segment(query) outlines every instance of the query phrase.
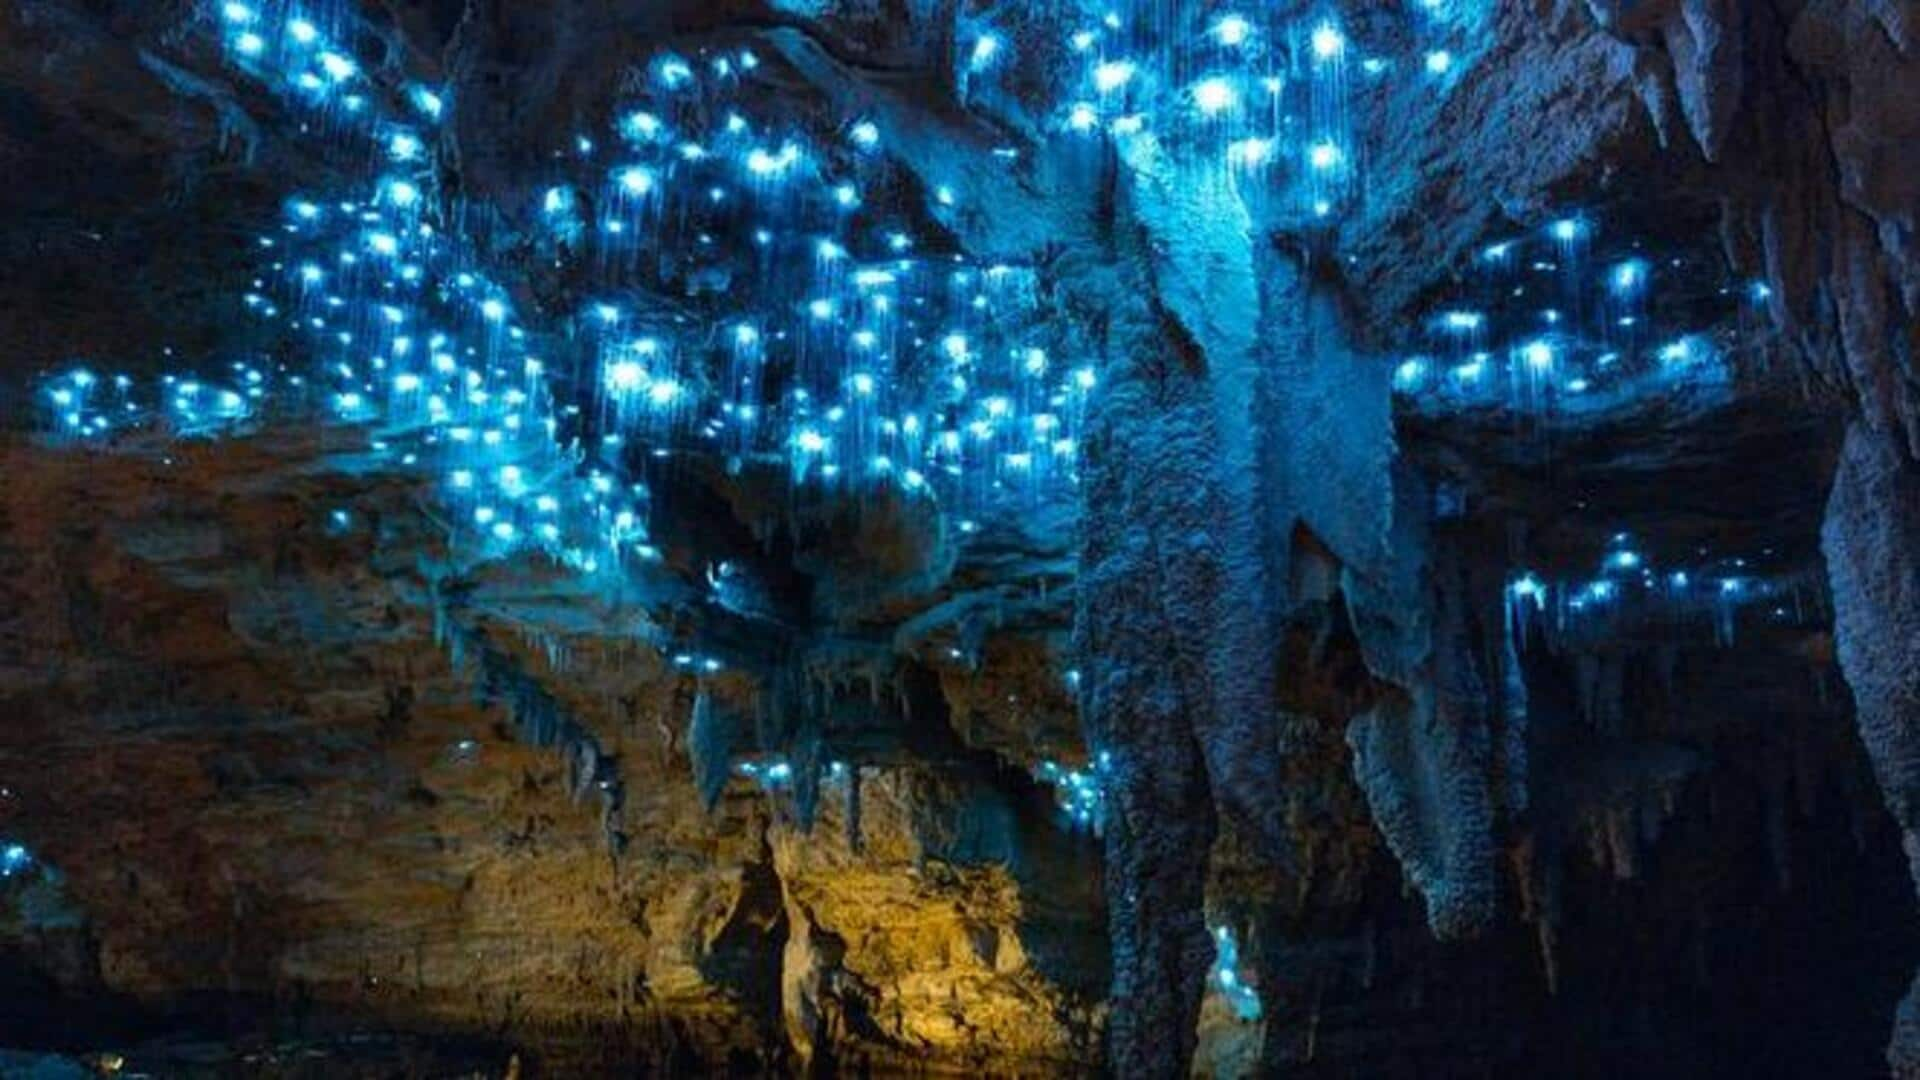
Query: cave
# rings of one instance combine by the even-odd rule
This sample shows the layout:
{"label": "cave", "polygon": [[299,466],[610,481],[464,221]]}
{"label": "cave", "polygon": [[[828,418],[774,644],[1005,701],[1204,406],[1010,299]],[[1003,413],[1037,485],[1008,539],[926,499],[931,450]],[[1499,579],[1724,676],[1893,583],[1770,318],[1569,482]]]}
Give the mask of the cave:
{"label": "cave", "polygon": [[1889,0],[5,0],[0,23],[0,1076],[34,1077],[1112,1076],[1117,1077],[1920,1077],[1920,1]]}

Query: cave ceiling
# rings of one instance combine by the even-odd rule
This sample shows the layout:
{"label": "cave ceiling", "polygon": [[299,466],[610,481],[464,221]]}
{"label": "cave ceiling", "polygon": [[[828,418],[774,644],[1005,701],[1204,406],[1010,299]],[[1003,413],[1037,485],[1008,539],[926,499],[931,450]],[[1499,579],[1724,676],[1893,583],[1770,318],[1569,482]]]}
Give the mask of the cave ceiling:
{"label": "cave ceiling", "polygon": [[[234,597],[226,625],[326,637],[294,607],[247,600],[327,552],[326,592],[431,629],[433,650],[510,715],[511,737],[561,763],[601,858],[642,858],[668,830],[640,752],[590,718],[593,699],[658,716],[664,760],[710,818],[752,798],[804,837],[830,816],[857,858],[863,773],[906,769],[868,847],[902,829],[925,857],[1006,869],[1010,895],[1100,887],[1103,915],[1060,939],[1110,945],[1093,970],[1038,956],[1025,989],[1074,1019],[1020,1055],[1085,1062],[1100,1037],[1116,1073],[1168,1075],[1198,1051],[1154,1031],[1260,1018],[1276,895],[1301,933],[1337,820],[1378,837],[1436,940],[1468,940],[1504,923],[1516,889],[1552,982],[1555,927],[1533,858],[1585,834],[1624,879],[1694,779],[1725,766],[1686,721],[1689,693],[1842,711],[1851,685],[1867,759],[1910,855],[1920,818],[1912,567],[1920,395],[1913,367],[1920,11],[1897,0],[1751,5],[1731,0],[1408,0],[1392,3],[491,2],[15,0],[0,9],[0,317],[11,470],[94,477],[96,506],[51,481],[16,484],[16,518],[83,504],[47,543],[71,544],[86,516],[174,587]],[[699,971],[719,986],[728,936],[775,923],[815,974],[771,990],[799,1059],[860,1043],[878,991],[834,984],[833,900],[755,893],[749,876]],[[65,600],[20,569],[9,672],[41,669],[64,648],[24,614]],[[786,835],[742,857],[772,876],[809,864]],[[983,826],[1005,799],[1038,801],[1046,821]],[[1563,713],[1600,732],[1580,750],[1543,732]],[[62,862],[25,810],[0,830]],[[1739,662],[1795,672],[1791,689],[1727,674]],[[248,525],[217,541],[195,530],[232,512]],[[240,554],[276,568],[266,585],[233,569]],[[1896,1024],[1891,1060],[1913,1063],[1917,1040]],[[947,1046],[927,1028],[888,1045]],[[1301,777],[1337,770],[1336,795]]]}

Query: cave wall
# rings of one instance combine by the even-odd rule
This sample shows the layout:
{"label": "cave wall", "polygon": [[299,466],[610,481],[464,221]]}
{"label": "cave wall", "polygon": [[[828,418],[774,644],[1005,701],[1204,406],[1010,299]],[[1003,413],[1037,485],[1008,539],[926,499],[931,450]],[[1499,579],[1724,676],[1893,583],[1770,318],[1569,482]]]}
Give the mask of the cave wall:
{"label": "cave wall", "polygon": [[[1915,17],[1899,4],[1513,2],[1489,9],[1485,50],[1453,94],[1387,91],[1355,104],[1382,149],[1362,209],[1317,235],[1145,137],[1100,154],[1052,153],[1009,186],[967,167],[1036,122],[1019,90],[935,110],[901,73],[952,60],[952,11],[403,7],[385,31],[397,54],[444,70],[470,103],[444,138],[449,181],[493,251],[525,259],[531,243],[500,205],[527,200],[540,133],[570,125],[618,80],[623,49],[745,23],[832,108],[879,117],[911,169],[956,180],[965,207],[939,222],[970,253],[1039,263],[1068,334],[1103,365],[1076,526],[1040,519],[964,566],[909,518],[783,520],[745,480],[707,477],[686,532],[722,535],[757,572],[811,582],[806,633],[757,631],[782,688],[767,709],[747,673],[691,673],[624,610],[533,564],[464,566],[398,476],[342,476],[322,461],[322,434],[96,455],[8,444],[6,686],[0,818],[58,878],[58,903],[8,924],[10,971],[53,993],[44,1016],[118,1001],[129,1033],[214,1014],[228,1025],[362,1023],[487,1037],[561,1069],[609,1063],[1176,1072],[1423,1075],[1545,1069],[1561,1045],[1594,1047],[1585,1071],[1867,1073],[1912,959],[1913,792],[1915,457],[1912,99]],[[1723,442],[1659,444],[1610,480],[1537,465],[1485,432],[1392,415],[1386,342],[1489,236],[1575,198],[1700,236],[1770,288],[1768,317],[1806,390],[1561,434],[1605,449],[1730,424]],[[76,15],[53,3],[12,12],[6,152],[32,172],[74,149],[125,184],[9,197],[40,264],[0,305],[24,364],[161,338],[149,325],[214,327],[191,283],[242,276],[198,262],[190,224],[268,198],[254,171],[317,167],[258,135],[256,106],[153,59],[165,12]],[[1716,646],[1694,625],[1636,628],[1615,640],[1527,639],[1503,618],[1516,532],[1542,554],[1598,542],[1556,527],[1552,475],[1623,502],[1704,454],[1794,493],[1732,500],[1723,517],[1782,520],[1797,538],[1825,529],[1801,570],[1831,577],[1833,635],[1789,625]],[[1104,835],[1063,831],[1037,762],[1110,756]],[[853,770],[768,791],[732,766],[774,743],[808,763],[855,749]],[[96,243],[119,258],[152,248],[154,287],[89,292]],[[1234,931],[1260,1014],[1235,1012],[1217,971],[1220,929]],[[530,257],[526,295],[561,303],[579,283]],[[1686,497],[1641,508],[1651,527],[1701,528]],[[1892,1030],[1895,1070],[1913,1069],[1912,995]],[[100,138],[90,99],[144,119]],[[1076,663],[1083,734],[1054,673]],[[197,100],[156,121],[132,99]],[[94,239],[75,201],[119,226]]]}
{"label": "cave wall", "polygon": [[[9,887],[5,970],[25,1009],[8,1011],[2,1040],[80,1050],[166,1031],[332,1030],[351,1023],[460,1035],[526,1049],[549,1070],[736,1063],[793,1069],[819,1056],[845,1066],[911,1061],[1049,1071],[1092,1059],[1098,1009],[1097,858],[1051,823],[1047,799],[1030,787],[903,762],[861,768],[858,834],[844,828],[849,780],[829,781],[811,833],[799,827],[790,788],[770,792],[736,776],[710,815],[696,795],[687,738],[695,681],[635,642],[604,606],[534,565],[474,584],[464,610],[435,607],[448,551],[403,484],[308,474],[315,445],[181,447],[161,455],[60,457],[12,443],[0,546],[7,569],[3,828],[28,838],[60,902],[49,911]],[[540,629],[535,615],[553,603],[570,608],[569,626]],[[534,718],[514,676],[536,682],[548,712]],[[119,1017],[90,1033],[75,1016]],[[352,524],[334,523],[333,508],[351,504]]]}

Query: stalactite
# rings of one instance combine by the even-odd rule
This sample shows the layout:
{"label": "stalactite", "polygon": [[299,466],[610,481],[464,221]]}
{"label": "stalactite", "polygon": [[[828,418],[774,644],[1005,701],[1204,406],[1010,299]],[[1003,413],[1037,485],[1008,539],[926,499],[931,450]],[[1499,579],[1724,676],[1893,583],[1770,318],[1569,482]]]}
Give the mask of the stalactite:
{"label": "stalactite", "polygon": [[817,815],[823,766],[819,736],[815,731],[805,731],[790,750],[789,761],[792,772],[792,791],[796,820],[802,832],[811,834]]}
{"label": "stalactite", "polygon": [[687,747],[695,785],[706,810],[710,812],[717,806],[728,782],[732,755],[734,751],[732,726],[717,716],[709,693],[703,687],[695,696],[688,724]]}
{"label": "stalactite", "polygon": [[1474,935],[1493,920],[1495,902],[1491,726],[1497,702],[1478,658],[1486,654],[1463,567],[1444,547],[1437,553],[1430,600],[1434,626],[1429,654],[1406,674],[1410,685],[1393,691],[1350,723],[1346,737],[1353,752],[1353,770],[1377,825],[1406,874],[1425,899],[1430,927],[1437,936],[1448,939]]}
{"label": "stalactite", "polygon": [[1280,774],[1275,689],[1274,617],[1259,467],[1263,417],[1254,406],[1263,381],[1257,353],[1260,303],[1254,268],[1252,222],[1228,175],[1209,165],[1182,164],[1144,136],[1123,149],[1134,210],[1155,255],[1147,264],[1156,297],[1169,317],[1166,347],[1186,352],[1208,413],[1187,418],[1214,451],[1189,482],[1209,519],[1181,543],[1191,549],[1174,556],[1208,578],[1203,589],[1172,601],[1194,606],[1204,625],[1210,703],[1193,717],[1217,803],[1226,817],[1245,830],[1268,859],[1284,863],[1292,856],[1280,800],[1272,796]]}
{"label": "stalactite", "polygon": [[601,801],[601,829],[605,845],[616,855],[624,851],[627,840],[621,820],[625,796],[616,760],[601,747],[596,736],[510,654],[494,646],[480,628],[464,625],[459,616],[464,605],[464,593],[437,584],[434,591],[436,610],[436,629],[458,665],[464,657],[479,666],[474,691],[482,703],[504,701],[516,736],[527,745],[558,750],[562,759],[568,792],[576,802],[596,791]]}
{"label": "stalactite", "polygon": [[1498,650],[1498,662],[1502,685],[1503,724],[1501,744],[1502,768],[1505,785],[1505,808],[1509,814],[1518,815],[1526,812],[1530,801],[1528,740],[1530,728],[1530,704],[1525,674],[1512,635],[1503,633],[1493,647]]}
{"label": "stalactite", "polygon": [[[1896,432],[1878,430],[1858,419],[1850,426],[1828,505],[1822,539],[1832,585],[1838,658],[1854,697],[1857,724],[1886,803],[1898,827],[1916,889],[1920,889],[1920,729],[1913,720],[1920,715],[1920,471]],[[1897,1009],[1888,1058],[1896,1076],[1920,1076],[1920,973]]]}
{"label": "stalactite", "polygon": [[1168,1077],[1184,1074],[1192,1057],[1201,996],[1214,949],[1203,919],[1205,868],[1216,825],[1202,748],[1189,725],[1209,707],[1206,611],[1218,586],[1216,556],[1207,538],[1215,514],[1209,498],[1211,393],[1192,348],[1167,334],[1143,276],[1145,238],[1123,211],[1114,231],[1128,258],[1100,300],[1108,312],[1105,366],[1084,449],[1081,576],[1074,649],[1082,659],[1081,712],[1089,743],[1113,753],[1105,840],[1108,912],[1114,971],[1108,1032],[1108,1068],[1121,1076]]}
{"label": "stalactite", "polygon": [[857,854],[863,852],[865,846],[862,828],[862,800],[863,768],[855,764],[848,767],[845,794],[845,804],[843,818],[844,838],[849,851]]}

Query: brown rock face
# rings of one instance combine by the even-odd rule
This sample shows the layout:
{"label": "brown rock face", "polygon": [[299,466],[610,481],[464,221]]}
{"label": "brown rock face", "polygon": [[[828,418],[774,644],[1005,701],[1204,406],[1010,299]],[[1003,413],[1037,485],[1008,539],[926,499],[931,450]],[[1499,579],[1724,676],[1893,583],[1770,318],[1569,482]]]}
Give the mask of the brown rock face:
{"label": "brown rock face", "polygon": [[[567,598],[534,567],[502,567],[463,614],[463,658],[436,639],[432,567],[447,554],[402,482],[303,475],[313,446],[235,443],[144,454],[50,456],[18,443],[7,446],[0,563],[7,567],[0,832],[30,834],[34,857],[54,872],[39,899],[10,892],[6,940],[75,1000],[123,998],[135,1012],[182,1013],[213,1000],[239,1029],[268,1016],[322,1030],[343,1022],[463,1034],[522,1047],[548,1068],[584,1071],[627,1064],[894,1065],[1045,1072],[1093,1058],[1097,865],[1069,840],[1032,864],[1047,886],[1027,889],[1006,869],[1044,814],[988,787],[970,791],[908,765],[863,768],[859,852],[841,827],[847,781],[827,784],[818,828],[801,836],[788,797],[735,779],[711,816],[694,793],[684,733],[693,683],[629,641],[611,613],[603,631],[525,634],[512,612]],[[577,747],[528,745],[511,688],[484,675],[475,649],[491,650],[551,692],[554,709],[588,736],[608,764],[582,777]],[[599,787],[617,776],[624,800],[610,809]]]}

